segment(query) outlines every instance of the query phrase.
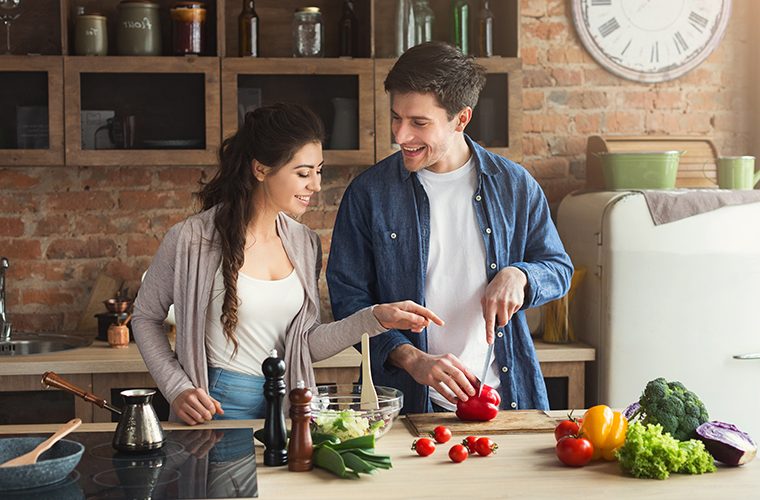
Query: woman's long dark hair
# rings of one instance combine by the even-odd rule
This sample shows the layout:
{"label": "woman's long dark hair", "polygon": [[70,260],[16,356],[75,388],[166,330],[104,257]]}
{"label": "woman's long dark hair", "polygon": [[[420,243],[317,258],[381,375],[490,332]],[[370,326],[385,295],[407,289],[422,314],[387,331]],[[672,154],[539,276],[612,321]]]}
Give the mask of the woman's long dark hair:
{"label": "woman's long dark hair", "polygon": [[324,130],[320,119],[310,110],[300,105],[280,103],[259,108],[246,114],[244,124],[234,135],[224,140],[220,149],[220,166],[216,174],[197,194],[204,211],[218,205],[214,221],[222,251],[222,271],[225,288],[221,319],[224,335],[234,346],[233,356],[237,351],[238,343],[235,332],[238,321],[238,307],[240,303],[237,292],[238,273],[243,264],[247,228],[253,214],[252,197],[258,181],[253,174],[252,165],[254,159],[266,166],[277,169],[289,162],[300,148],[307,144],[324,141]]}

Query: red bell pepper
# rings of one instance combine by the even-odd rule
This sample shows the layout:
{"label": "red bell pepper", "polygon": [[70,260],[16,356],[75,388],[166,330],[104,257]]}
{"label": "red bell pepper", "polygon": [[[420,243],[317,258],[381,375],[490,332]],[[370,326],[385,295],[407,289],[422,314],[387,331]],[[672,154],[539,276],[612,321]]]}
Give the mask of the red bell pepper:
{"label": "red bell pepper", "polygon": [[467,401],[458,400],[456,414],[459,419],[465,421],[489,421],[493,419],[497,416],[501,399],[497,391],[489,386],[484,384],[482,388],[480,396],[470,396]]}

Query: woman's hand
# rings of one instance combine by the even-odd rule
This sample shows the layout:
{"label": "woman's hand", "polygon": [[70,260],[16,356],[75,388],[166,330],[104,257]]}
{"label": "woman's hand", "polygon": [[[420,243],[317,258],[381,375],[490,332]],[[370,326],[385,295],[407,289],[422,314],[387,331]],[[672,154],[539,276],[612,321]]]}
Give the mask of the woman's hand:
{"label": "woman's hand", "polygon": [[428,309],[410,300],[404,301],[377,305],[373,308],[373,312],[376,318],[385,329],[392,329],[409,330],[419,333],[430,324],[431,321],[440,326],[445,323],[437,315]]}
{"label": "woman's hand", "polygon": [[212,420],[215,413],[224,414],[220,403],[210,396],[202,388],[186,389],[172,401],[171,406],[175,413],[179,417],[188,425],[193,425]]}

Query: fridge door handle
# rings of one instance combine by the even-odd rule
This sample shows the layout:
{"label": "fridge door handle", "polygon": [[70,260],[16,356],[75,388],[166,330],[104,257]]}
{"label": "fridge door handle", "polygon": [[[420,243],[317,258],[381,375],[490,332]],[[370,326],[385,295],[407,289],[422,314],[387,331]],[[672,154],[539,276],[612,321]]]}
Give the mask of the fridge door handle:
{"label": "fridge door handle", "polygon": [[758,353],[752,353],[736,355],[733,356],[734,359],[743,360],[760,360],[760,352]]}

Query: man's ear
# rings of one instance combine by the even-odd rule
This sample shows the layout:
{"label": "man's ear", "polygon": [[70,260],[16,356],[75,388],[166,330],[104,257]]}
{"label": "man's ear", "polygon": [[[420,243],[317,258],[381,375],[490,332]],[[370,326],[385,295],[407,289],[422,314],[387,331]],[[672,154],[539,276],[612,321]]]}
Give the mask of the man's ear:
{"label": "man's ear", "polygon": [[468,124],[472,118],[473,108],[467,106],[457,113],[456,119],[456,126],[455,130],[458,132],[463,132]]}
{"label": "man's ear", "polygon": [[254,159],[251,164],[252,172],[254,176],[259,182],[263,182],[264,179],[268,173],[270,167],[266,166]]}

